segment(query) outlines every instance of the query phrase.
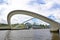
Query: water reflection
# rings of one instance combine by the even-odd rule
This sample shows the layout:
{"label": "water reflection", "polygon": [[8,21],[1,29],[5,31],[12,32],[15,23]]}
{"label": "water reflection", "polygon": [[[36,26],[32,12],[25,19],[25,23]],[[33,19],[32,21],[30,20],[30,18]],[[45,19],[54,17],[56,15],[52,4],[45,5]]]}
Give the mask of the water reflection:
{"label": "water reflection", "polygon": [[52,40],[59,40],[59,34],[57,33],[51,33],[52,35]]}
{"label": "water reflection", "polygon": [[58,33],[53,33],[49,31],[51,30],[47,29],[32,29],[28,30],[16,30],[12,31],[11,30],[10,39],[15,40],[58,40],[59,38],[59,37]]}
{"label": "water reflection", "polygon": [[[49,30],[45,29],[46,30],[37,31],[36,33],[36,29],[34,35],[35,33],[34,37],[36,38],[33,39],[38,40],[59,40],[59,33],[57,32],[50,32]],[[44,32],[41,32],[42,31]]]}
{"label": "water reflection", "polygon": [[[28,30],[11,30],[11,32],[9,36],[9,39],[14,40],[59,40],[59,34],[57,33],[53,33],[49,31],[51,30],[47,29],[30,29]],[[1,31],[0,29],[0,40],[3,40],[4,39],[7,32],[7,30],[6,30]],[[2,35],[3,35],[3,36],[2,37]]]}

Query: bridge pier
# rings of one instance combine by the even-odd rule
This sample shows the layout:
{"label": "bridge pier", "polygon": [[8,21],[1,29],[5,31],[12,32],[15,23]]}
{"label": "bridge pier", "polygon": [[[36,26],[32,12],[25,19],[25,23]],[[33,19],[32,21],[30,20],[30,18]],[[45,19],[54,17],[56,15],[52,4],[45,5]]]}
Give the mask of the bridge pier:
{"label": "bridge pier", "polygon": [[59,29],[55,29],[55,31],[52,27],[50,30],[50,32],[55,33],[59,33]]}
{"label": "bridge pier", "polygon": [[50,30],[50,32],[55,32],[59,33],[59,24],[52,24]]}

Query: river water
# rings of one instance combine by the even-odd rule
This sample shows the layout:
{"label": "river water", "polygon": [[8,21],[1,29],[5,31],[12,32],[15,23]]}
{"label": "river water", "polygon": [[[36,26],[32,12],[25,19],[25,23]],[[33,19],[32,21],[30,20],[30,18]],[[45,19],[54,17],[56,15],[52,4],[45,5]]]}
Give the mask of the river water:
{"label": "river water", "polygon": [[[11,32],[8,39],[13,40],[59,40],[59,34],[57,33],[51,33],[49,29],[31,29],[27,30],[11,30]],[[4,40],[6,36],[6,34],[8,30],[0,30],[0,40]]]}

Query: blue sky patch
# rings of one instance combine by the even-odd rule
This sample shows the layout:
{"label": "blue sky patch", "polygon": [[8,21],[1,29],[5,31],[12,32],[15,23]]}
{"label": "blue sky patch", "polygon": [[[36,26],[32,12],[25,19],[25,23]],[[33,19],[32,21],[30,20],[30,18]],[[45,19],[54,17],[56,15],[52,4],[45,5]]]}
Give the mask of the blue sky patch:
{"label": "blue sky patch", "polygon": [[53,10],[60,9],[60,4],[55,4],[57,3],[53,4],[53,6],[48,10]]}
{"label": "blue sky patch", "polygon": [[40,4],[45,4],[44,0],[32,0],[34,1],[30,1],[29,4],[32,5],[35,3]]}
{"label": "blue sky patch", "polygon": [[8,4],[7,0],[0,0],[0,4]]}
{"label": "blue sky patch", "polygon": [[31,20],[34,22],[37,22],[38,20],[39,19],[35,18]]}
{"label": "blue sky patch", "polygon": [[52,14],[47,17],[53,20],[56,20],[55,16],[53,16]]}

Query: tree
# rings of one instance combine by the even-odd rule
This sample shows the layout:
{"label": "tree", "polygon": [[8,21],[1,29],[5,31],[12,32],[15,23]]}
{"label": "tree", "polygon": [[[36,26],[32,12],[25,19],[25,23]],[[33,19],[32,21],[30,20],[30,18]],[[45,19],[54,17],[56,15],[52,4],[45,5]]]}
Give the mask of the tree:
{"label": "tree", "polygon": [[32,27],[31,23],[28,22],[26,23],[25,24],[28,29]]}

